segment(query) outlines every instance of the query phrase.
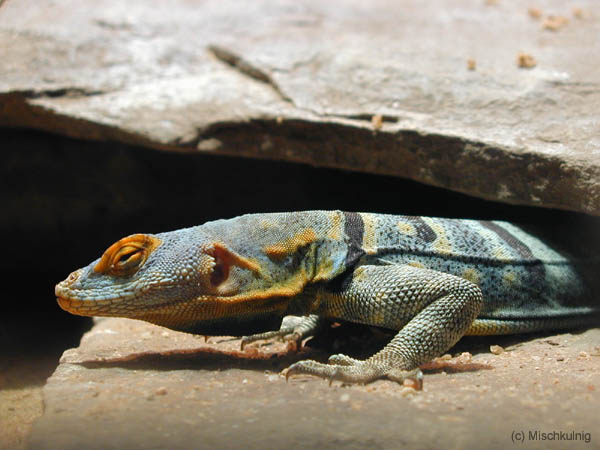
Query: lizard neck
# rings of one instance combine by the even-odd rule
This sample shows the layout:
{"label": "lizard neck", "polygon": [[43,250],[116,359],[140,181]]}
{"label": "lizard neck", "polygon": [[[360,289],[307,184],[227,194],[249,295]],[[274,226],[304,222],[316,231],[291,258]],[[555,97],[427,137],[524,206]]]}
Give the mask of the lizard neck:
{"label": "lizard neck", "polygon": [[235,301],[220,299],[210,300],[177,302],[146,310],[129,317],[148,322],[175,330],[196,334],[230,336],[243,336],[278,329],[282,319],[287,313],[291,298],[287,297],[269,297],[250,301]]}
{"label": "lizard neck", "polygon": [[271,312],[259,314],[248,315],[237,317],[225,317],[217,319],[211,319],[197,322],[183,326],[168,326],[168,328],[189,333],[210,336],[234,336],[238,337],[271,331],[279,329],[283,316],[278,313]]}

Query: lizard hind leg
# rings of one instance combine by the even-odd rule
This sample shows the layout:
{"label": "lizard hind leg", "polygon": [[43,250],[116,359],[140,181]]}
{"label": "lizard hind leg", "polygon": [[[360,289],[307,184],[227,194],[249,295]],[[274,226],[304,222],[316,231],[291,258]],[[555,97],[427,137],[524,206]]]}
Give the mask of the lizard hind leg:
{"label": "lizard hind leg", "polygon": [[383,377],[401,382],[408,378],[416,380],[421,386],[422,376],[418,366],[438,356],[457,342],[464,334],[478,314],[482,305],[482,293],[476,285],[462,278],[431,270],[402,265],[389,266],[363,266],[356,273],[349,287],[343,293],[325,294],[327,313],[343,319],[391,328],[401,329],[394,338],[380,351],[363,361],[343,355],[333,355],[326,364],[308,360],[298,362],[289,367],[286,377],[296,374],[308,374],[349,383],[367,383]]}

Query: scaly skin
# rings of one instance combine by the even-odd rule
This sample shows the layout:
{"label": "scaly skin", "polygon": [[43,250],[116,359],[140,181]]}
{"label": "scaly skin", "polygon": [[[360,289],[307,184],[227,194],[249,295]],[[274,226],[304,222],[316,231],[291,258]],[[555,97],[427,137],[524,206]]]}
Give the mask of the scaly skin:
{"label": "scaly skin", "polygon": [[[72,274],[55,287],[59,305],[71,313],[90,316],[114,316],[140,319],[173,329],[199,334],[244,336],[243,345],[261,339],[286,336],[297,341],[314,333],[326,320],[344,320],[398,330],[397,334],[383,350],[362,362],[343,355],[333,355],[328,364],[302,360],[289,368],[287,375],[302,373],[348,382],[368,382],[384,376],[399,381],[409,377],[423,379],[417,367],[444,352],[466,334],[502,334],[581,326],[598,319],[598,260],[582,260],[510,223],[355,213],[310,211],[306,212],[248,215],[157,235],[134,234],[115,243],[98,260]],[[306,316],[303,320],[278,329],[284,315]]]}

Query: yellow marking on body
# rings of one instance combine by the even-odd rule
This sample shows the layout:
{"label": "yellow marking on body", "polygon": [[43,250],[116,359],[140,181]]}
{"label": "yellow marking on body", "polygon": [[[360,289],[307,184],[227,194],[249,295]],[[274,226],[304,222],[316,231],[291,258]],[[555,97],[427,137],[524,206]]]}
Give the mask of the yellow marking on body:
{"label": "yellow marking on body", "polygon": [[399,221],[397,225],[399,229],[399,231],[403,234],[411,236],[415,236],[417,233],[415,227],[411,224],[406,222],[400,221]]}
{"label": "yellow marking on body", "polygon": [[316,241],[317,237],[313,229],[311,228],[307,228],[300,232],[275,244],[264,247],[263,251],[269,258],[278,260],[293,254],[300,248],[310,244]]}
{"label": "yellow marking on body", "polygon": [[376,254],[377,250],[376,229],[377,231],[377,219],[376,215],[367,213],[360,213],[364,225],[363,242],[363,250],[368,254]]}
{"label": "yellow marking on body", "polygon": [[432,248],[436,251],[441,254],[453,254],[453,249],[451,244],[446,235],[444,227],[436,222],[434,219],[426,217],[422,217],[422,220],[435,232],[437,236],[435,240],[432,244]]}
{"label": "yellow marking on body", "polygon": [[510,259],[510,255],[506,252],[505,248],[500,245],[496,245],[492,250],[492,253],[495,258],[501,261],[509,260]]}
{"label": "yellow marking on body", "polygon": [[478,285],[480,283],[481,279],[481,273],[477,270],[472,268],[468,268],[463,271],[462,278],[463,278],[473,283]]}
{"label": "yellow marking on body", "polygon": [[275,225],[272,221],[261,219],[258,224],[259,228],[266,231],[272,229]]}
{"label": "yellow marking on body", "polygon": [[334,263],[333,259],[329,258],[322,258],[316,263],[318,264],[315,275],[313,281],[317,281],[328,280],[330,279],[334,269]]}
{"label": "yellow marking on body", "polygon": [[342,214],[336,212],[332,212],[329,216],[330,222],[331,220],[331,225],[327,233],[327,237],[333,240],[339,241],[342,237]]}
{"label": "yellow marking on body", "polygon": [[411,262],[407,262],[407,266],[408,265],[418,268],[426,268],[425,265],[420,262],[416,261],[409,261]]}
{"label": "yellow marking on body", "polygon": [[505,286],[510,287],[514,285],[517,281],[517,274],[512,271],[508,270],[510,271],[506,271],[503,275],[503,283]]}
{"label": "yellow marking on body", "polygon": [[513,334],[515,331],[515,325],[509,321],[505,322],[494,320],[485,320],[475,319],[464,335],[477,336],[497,335],[508,334]]}

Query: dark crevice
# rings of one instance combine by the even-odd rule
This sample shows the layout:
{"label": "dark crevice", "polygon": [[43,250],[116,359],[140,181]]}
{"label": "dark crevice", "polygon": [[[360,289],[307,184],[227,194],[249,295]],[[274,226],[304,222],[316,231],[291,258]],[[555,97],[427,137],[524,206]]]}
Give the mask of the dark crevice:
{"label": "dark crevice", "polygon": [[63,88],[39,90],[32,90],[14,91],[10,93],[13,95],[20,95],[25,98],[31,99],[46,98],[54,98],[63,97],[74,98],[87,97],[105,94],[107,92],[100,90],[92,90],[84,88],[78,88],[72,87],[70,88]]}
{"label": "dark crevice", "polygon": [[[406,178],[490,200],[501,200],[510,204],[526,204],[550,208],[558,208],[594,212],[593,198],[573,194],[573,186],[578,186],[579,172],[576,166],[572,166],[557,157],[495,146],[454,136],[410,130],[374,133],[373,129],[340,122],[316,122],[300,119],[273,118],[269,119],[255,119],[245,122],[221,122],[199,131],[197,139],[190,146],[201,149],[200,142],[212,140],[218,143],[218,154],[297,162],[319,166]],[[490,179],[503,181],[491,184]]]}
{"label": "dark crevice", "polygon": [[369,122],[371,123],[375,117],[379,116],[382,122],[393,123],[398,123],[400,119],[396,116],[384,115],[369,113],[365,113],[361,114],[350,114],[346,115],[342,114],[325,114],[321,116],[326,117],[333,117],[349,119]]}

